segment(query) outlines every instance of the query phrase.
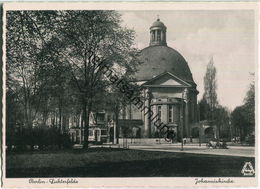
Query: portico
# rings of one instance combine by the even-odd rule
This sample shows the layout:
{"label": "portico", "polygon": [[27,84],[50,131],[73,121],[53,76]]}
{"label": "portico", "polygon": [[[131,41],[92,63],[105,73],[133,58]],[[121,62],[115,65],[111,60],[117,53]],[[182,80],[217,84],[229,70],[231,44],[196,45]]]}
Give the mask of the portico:
{"label": "portico", "polygon": [[153,79],[142,84],[143,89],[144,87],[145,102],[145,106],[148,106],[152,111],[148,113],[143,111],[144,128],[143,137],[159,137],[160,133],[157,128],[155,123],[161,122],[172,128],[179,138],[180,139],[181,126],[183,130],[184,137],[189,137],[191,134],[191,128],[189,124],[194,122],[195,116],[191,111],[195,109],[194,104],[192,101],[194,99],[194,95],[197,95],[197,91],[192,91],[192,86],[188,83],[178,78],[170,73],[166,72],[161,74]]}

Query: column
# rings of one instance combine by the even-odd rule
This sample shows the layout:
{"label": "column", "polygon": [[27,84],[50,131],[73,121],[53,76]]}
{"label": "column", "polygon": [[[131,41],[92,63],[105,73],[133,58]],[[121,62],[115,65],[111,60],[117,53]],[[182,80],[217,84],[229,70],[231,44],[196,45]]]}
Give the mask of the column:
{"label": "column", "polygon": [[153,31],[151,29],[150,34],[150,42],[152,42],[153,38]]}
{"label": "column", "polygon": [[161,107],[161,121],[164,123],[168,123],[168,117],[169,119],[168,114],[168,105],[166,104],[162,104]]}
{"label": "column", "polygon": [[182,140],[184,136],[183,137],[184,129],[184,120],[183,122],[184,114],[184,103],[183,99],[181,99],[180,104],[180,112],[179,110],[180,114],[179,112],[180,118],[180,119],[178,131],[179,132],[178,135],[180,138],[181,143],[182,141]]}
{"label": "column", "polygon": [[158,42],[161,42],[161,38],[162,40],[161,35],[161,30],[158,30]]}
{"label": "column", "polygon": [[165,40],[165,38],[164,40],[165,36],[165,32],[163,31],[161,31],[161,40],[164,44]]}
{"label": "column", "polygon": [[189,126],[189,113],[188,102],[185,102],[185,134],[188,139],[190,137]]}
{"label": "column", "polygon": [[149,138],[150,136],[150,129],[151,131],[150,126],[151,128],[150,119],[150,99],[149,90],[147,89],[144,90],[145,103],[145,107],[146,107],[143,112],[144,116],[144,136],[145,138]]}
{"label": "column", "polygon": [[157,106],[155,105],[151,105],[150,103],[151,110],[153,113],[152,117],[151,115],[150,123],[150,133],[151,135],[155,133],[156,129],[155,125],[154,127],[154,121],[158,120],[157,119],[156,117],[153,121],[153,122],[151,121],[157,114]]}

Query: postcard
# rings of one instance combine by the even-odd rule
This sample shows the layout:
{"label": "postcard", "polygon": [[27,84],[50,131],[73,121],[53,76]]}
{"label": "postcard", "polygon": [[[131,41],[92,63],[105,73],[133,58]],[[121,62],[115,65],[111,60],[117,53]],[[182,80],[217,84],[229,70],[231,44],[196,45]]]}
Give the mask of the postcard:
{"label": "postcard", "polygon": [[3,141],[2,150],[2,182],[4,188],[40,188],[79,187],[83,188],[104,187],[245,187],[256,187],[258,178],[258,139],[259,135],[258,120],[258,41],[259,15],[257,3],[161,2],[96,2],[74,3],[4,3],[3,8],[3,36],[2,121],[3,125],[2,132]]}

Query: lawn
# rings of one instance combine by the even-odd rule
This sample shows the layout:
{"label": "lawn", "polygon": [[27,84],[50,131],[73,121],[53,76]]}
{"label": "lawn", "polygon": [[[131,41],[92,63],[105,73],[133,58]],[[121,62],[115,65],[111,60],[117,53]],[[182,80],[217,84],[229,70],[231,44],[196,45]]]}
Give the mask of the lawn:
{"label": "lawn", "polygon": [[73,151],[73,150],[49,152],[13,153],[7,155],[6,170],[6,174],[8,178],[37,177],[142,177],[185,177],[204,177],[208,176],[223,177],[225,176],[232,177],[242,176],[241,171],[245,161],[251,161],[254,166],[254,158],[223,156],[192,154],[179,153],[159,152],[117,149],[101,148],[94,148],[86,151],[82,150]]}

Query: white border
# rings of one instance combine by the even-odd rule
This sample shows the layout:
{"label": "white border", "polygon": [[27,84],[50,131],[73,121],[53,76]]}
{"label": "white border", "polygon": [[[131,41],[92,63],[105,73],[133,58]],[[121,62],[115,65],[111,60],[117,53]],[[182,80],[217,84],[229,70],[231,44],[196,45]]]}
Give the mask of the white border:
{"label": "white border", "polygon": [[[259,3],[248,2],[246,3],[241,2],[235,3],[229,3],[223,2],[217,3],[209,2],[205,3],[199,2],[185,2],[181,3],[173,2],[165,2],[161,3],[157,2],[133,2],[135,3],[125,2],[116,3],[108,2],[87,2],[85,3],[6,3],[3,7],[4,11],[3,22],[4,28],[6,27],[6,11],[9,10],[83,10],[90,10],[94,9],[99,10],[149,10],[255,10],[256,14],[256,36],[258,33],[258,21],[259,17],[258,10]],[[256,186],[257,182],[257,177],[253,178],[229,177],[236,182],[233,184],[203,184],[195,185],[195,179],[200,177],[153,177],[145,178],[141,177],[135,178],[77,178],[79,184],[75,185],[68,184],[44,185],[40,184],[34,185],[28,183],[28,178],[24,179],[9,179],[5,178],[5,169],[3,172],[3,177],[4,187],[31,187],[85,187],[158,187],[210,187],[217,186],[221,187],[228,186],[236,187],[245,186]],[[6,116],[5,109],[6,75],[5,71],[3,71],[3,116],[2,120],[3,124],[3,133],[5,133],[5,120]],[[3,70],[6,70],[5,36],[6,32],[3,28]],[[3,165],[5,168],[5,151],[3,148]],[[256,71],[258,67],[258,53],[256,53]],[[256,139],[258,138],[260,132],[258,127],[258,132],[256,129]],[[259,113],[258,104],[256,105],[256,116]],[[3,137],[3,146],[5,146],[5,134]],[[258,89],[257,89],[256,102],[258,102]],[[256,149],[258,149],[258,139],[256,141]],[[258,169],[258,159],[256,159],[256,166]],[[257,81],[255,82],[258,84],[258,73],[256,76]],[[257,39],[255,44],[258,48],[258,43]],[[256,125],[258,125],[258,119],[256,119]],[[258,152],[255,149],[256,157]],[[214,177],[210,177],[210,179],[214,179]],[[49,178],[43,178],[44,180]]]}

